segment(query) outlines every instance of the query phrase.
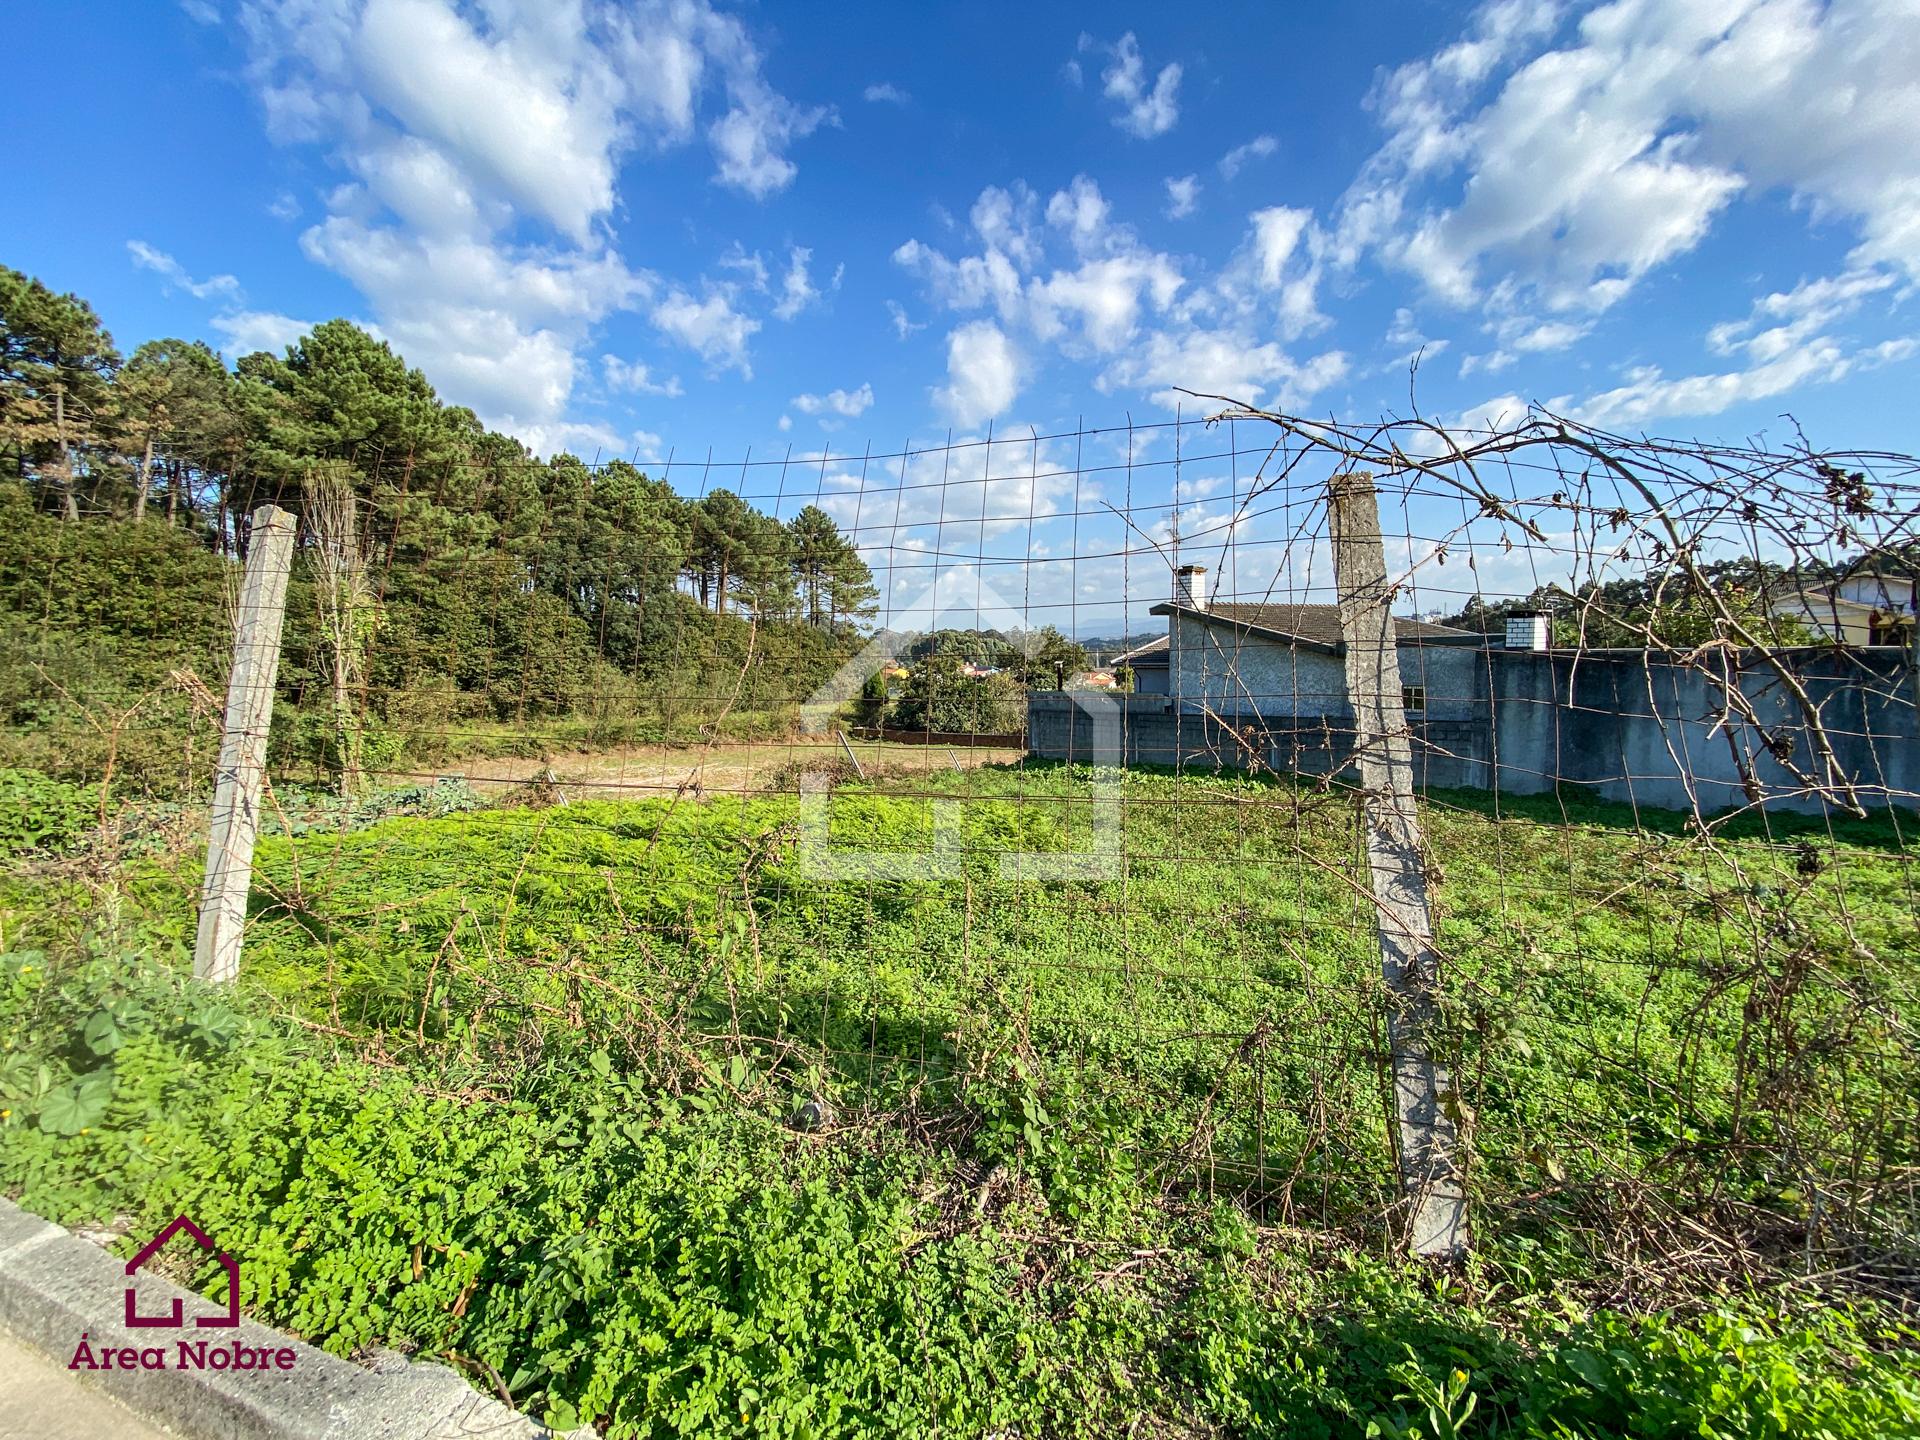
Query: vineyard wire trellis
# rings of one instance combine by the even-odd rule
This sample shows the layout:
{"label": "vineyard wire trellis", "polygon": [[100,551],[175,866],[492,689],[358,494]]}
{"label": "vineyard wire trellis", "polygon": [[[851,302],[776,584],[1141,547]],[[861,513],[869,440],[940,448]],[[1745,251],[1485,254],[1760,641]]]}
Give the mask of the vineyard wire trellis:
{"label": "vineyard wire trellis", "polygon": [[[1169,1193],[1228,1192],[1259,1215],[1362,1235],[1409,1230],[1407,1196],[1393,1187],[1392,1048],[1362,851],[1353,708],[1317,613],[1337,608],[1326,500],[1331,477],[1366,469],[1379,490],[1396,622],[1546,609],[1556,643],[1537,653],[1455,642],[1410,645],[1394,662],[1422,719],[1395,723],[1425,795],[1424,873],[1436,893],[1434,1041],[1452,1076],[1443,1103],[1487,1232],[1558,1222],[1634,1232],[1651,1249],[1705,1218],[1714,1264],[1792,1251],[1817,1264],[1911,1266],[1915,1228],[1913,659],[1897,646],[1836,646],[1774,603],[1871,566],[1913,567],[1915,464],[1901,456],[1691,445],[1606,435],[1541,412],[1499,433],[1460,434],[1418,420],[1349,429],[1219,401],[1209,419],[794,459],[449,469],[437,482],[492,518],[493,542],[438,525],[405,458],[346,456],[375,580],[356,654],[293,609],[247,962],[293,1012],[347,1034],[494,1056],[583,1034],[667,1086],[717,1086],[744,1103],[833,1116],[832,1128],[906,1124],[957,1144],[1012,1084],[1039,1104],[1140,1112],[1119,1148],[1160,1174]],[[712,518],[738,505],[788,523],[803,501],[831,515],[878,585],[874,614],[806,622],[763,557]],[[1070,639],[1167,633],[1167,694],[1102,694],[1122,717],[1118,754],[1086,755],[1070,721],[1050,754],[1040,731],[1083,690],[1048,689],[1040,626]],[[875,699],[920,721],[804,732],[797,714],[827,670],[871,630],[887,634],[907,673]],[[1069,852],[1093,823],[1095,784],[1119,787],[1119,867],[1112,879],[1020,879],[988,864],[1023,843]],[[833,843],[902,861],[846,883],[815,884],[798,862],[800,804],[815,776]],[[419,812],[492,798],[482,850],[457,815],[387,818],[359,772]],[[1217,580],[1200,613],[1161,614],[1179,566],[1204,559]],[[696,575],[687,538],[648,529],[671,500],[715,532]],[[939,633],[999,637],[991,666],[940,651]],[[535,530],[512,537],[514,486],[540,496]],[[343,692],[353,704],[351,748],[328,739]],[[944,815],[956,865],[927,864]],[[47,677],[62,702],[86,711],[88,690]],[[258,497],[308,513],[299,485]],[[1018,721],[1019,747],[974,743]],[[310,578],[290,604],[323,607]]]}

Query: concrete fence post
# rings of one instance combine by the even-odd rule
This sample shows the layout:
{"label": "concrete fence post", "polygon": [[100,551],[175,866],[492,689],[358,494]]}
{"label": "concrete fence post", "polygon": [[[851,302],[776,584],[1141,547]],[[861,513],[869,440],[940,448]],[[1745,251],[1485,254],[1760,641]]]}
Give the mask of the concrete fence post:
{"label": "concrete fence post", "polygon": [[253,512],[216,778],[194,961],[195,978],[225,984],[237,978],[245,923],[253,852],[257,835],[287,588],[295,540],[295,516],[269,504]]}
{"label": "concrete fence post", "polygon": [[1404,713],[1396,639],[1375,487],[1370,473],[1335,475],[1329,485],[1329,517],[1348,695],[1352,706],[1367,861],[1388,1010],[1387,1019],[1400,1186],[1411,1210],[1407,1238],[1412,1254],[1433,1258],[1456,1258],[1468,1247],[1467,1207],[1457,1126],[1447,1103],[1455,1098],[1448,1071],[1430,1053],[1438,978],[1415,798],[1412,754]]}

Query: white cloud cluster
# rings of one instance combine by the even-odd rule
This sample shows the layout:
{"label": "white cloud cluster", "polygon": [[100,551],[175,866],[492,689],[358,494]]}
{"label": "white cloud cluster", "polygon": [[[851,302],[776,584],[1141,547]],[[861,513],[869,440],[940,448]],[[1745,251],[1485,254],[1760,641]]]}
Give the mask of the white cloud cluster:
{"label": "white cloud cluster", "polygon": [[[621,259],[610,234],[620,164],[632,151],[684,145],[705,129],[718,183],[760,199],[790,184],[797,171],[787,152],[794,142],[835,117],[826,108],[797,106],[767,85],[758,48],[740,20],[703,0],[582,0],[564,5],[500,0],[467,9],[447,0],[305,0],[297,6],[253,0],[239,10],[254,82],[276,139],[326,144],[353,177],[329,197],[326,217],[302,235],[306,254],[353,281],[370,304],[373,323],[451,396],[516,434],[558,435],[592,327],[617,310],[638,309],[667,337],[692,349],[711,366],[751,373],[747,345],[761,322],[737,309],[734,286],[672,284]],[[816,298],[803,250],[796,249],[773,310],[790,319]],[[612,388],[663,394],[640,367],[608,374]],[[530,239],[529,221],[546,228],[552,240]]]}
{"label": "white cloud cluster", "polygon": [[811,282],[809,267],[812,255],[811,249],[797,246],[790,249],[788,268],[782,281],[780,297],[772,309],[775,317],[784,321],[791,321],[820,297],[820,292]]}
{"label": "white cloud cluster", "polygon": [[675,288],[654,305],[649,316],[656,328],[693,350],[715,370],[734,369],[746,380],[753,375],[747,346],[751,336],[761,330],[761,322],[736,310],[725,287],[714,287],[699,301],[683,289]]}
{"label": "white cloud cluster", "polygon": [[1179,178],[1168,177],[1164,182],[1168,199],[1166,213],[1169,219],[1182,219],[1192,214],[1197,207],[1198,197],[1202,188],[1197,176],[1190,174]]}
{"label": "white cloud cluster", "polygon": [[[990,310],[991,318],[964,322],[948,336],[948,381],[934,397],[957,423],[974,426],[1011,408],[1031,367],[1025,342],[1052,347],[1067,358],[1100,367],[1095,382],[1102,390],[1146,388],[1169,407],[1180,403],[1176,387],[1226,389],[1255,401],[1264,395],[1302,399],[1343,376],[1347,359],[1336,351],[1301,365],[1260,332],[1277,324],[1286,337],[1307,332],[1322,323],[1312,300],[1317,264],[1297,252],[1310,220],[1308,213],[1274,206],[1250,216],[1248,237],[1227,267],[1208,284],[1191,284],[1181,258],[1147,247],[1130,227],[1114,222],[1109,203],[1092,180],[1080,175],[1044,203],[1025,184],[985,189],[970,211],[971,231],[979,252],[956,259],[918,239],[899,246],[894,261],[921,279],[936,302],[956,312]],[[1064,246],[1072,259],[1048,264],[1050,238],[1055,253]]]}
{"label": "white cloud cluster", "polygon": [[201,300],[219,298],[235,301],[241,296],[241,288],[237,278],[230,274],[217,274],[203,281],[195,281],[175,258],[136,238],[127,242],[127,249],[136,266],[159,274],[168,286],[182,290]]}
{"label": "white cloud cluster", "polygon": [[312,328],[315,322],[298,320],[275,312],[236,310],[214,316],[210,323],[223,339],[226,356],[232,358],[258,351],[283,352]]}
{"label": "white cloud cluster", "polygon": [[684,393],[678,375],[670,376],[663,380],[655,378],[650,367],[646,363],[628,361],[611,354],[604,354],[601,358],[604,381],[610,390],[677,398]]}
{"label": "white cloud cluster", "polygon": [[[1820,214],[1849,217],[1859,228],[1855,266],[1894,265],[1920,278],[1920,155],[1910,143],[1920,120],[1920,12],[1901,0],[1620,0],[1588,10],[1569,29],[1552,0],[1494,0],[1479,10],[1465,40],[1387,75],[1372,98],[1388,137],[1340,203],[1331,253],[1347,264],[1374,247],[1445,300],[1518,317],[1592,315],[1618,302],[1647,272],[1693,249],[1737,197],[1782,187]],[[1543,349],[1560,332],[1523,327]]]}
{"label": "white cloud cluster", "polygon": [[854,419],[873,405],[875,397],[870,383],[864,383],[856,390],[837,389],[822,395],[808,393],[793,397],[790,403],[796,409],[807,415],[828,415]]}
{"label": "white cloud cluster", "polygon": [[280,352],[295,342],[313,324],[276,313],[245,308],[245,294],[236,276],[221,273],[198,281],[173,256],[139,239],[127,241],[128,253],[136,266],[160,275],[167,288],[181,290],[199,300],[219,302],[222,308],[209,322],[222,338],[224,351],[231,358],[261,350]]}
{"label": "white cloud cluster", "polygon": [[1801,282],[1790,291],[1771,293],[1757,300],[1748,318],[1716,325],[1707,334],[1708,347],[1720,354],[1743,352],[1757,362],[1770,362],[1801,345],[1860,307],[1867,299],[1890,290],[1896,284],[1893,275],[1877,270],[1853,270],[1838,276]]}
{"label": "white cloud cluster", "polygon": [[1851,375],[1911,357],[1920,346],[1916,337],[1900,337],[1864,346],[1832,334],[1832,326],[1896,284],[1892,276],[1879,270],[1851,270],[1837,276],[1805,281],[1788,290],[1759,297],[1746,318],[1714,325],[1706,334],[1709,348],[1722,355],[1745,358],[1745,368],[1668,379],[1657,366],[1638,367],[1627,374],[1626,383],[1591,397],[1573,407],[1579,417],[1597,425],[1638,425],[1658,418],[1712,416],[1744,402],[1774,398],[1803,385],[1832,383]]}
{"label": "white cloud cluster", "polygon": [[972,428],[1004,413],[1018,396],[1025,365],[1024,359],[1004,331],[990,320],[977,320],[957,327],[948,337],[948,383],[934,390],[934,400],[957,424]]}
{"label": "white cloud cluster", "polygon": [[834,117],[826,107],[797,107],[766,84],[759,50],[739,20],[700,0],[645,0],[625,5],[593,0],[555,6],[536,0],[489,0],[474,20],[446,0],[310,0],[293,7],[256,0],[240,12],[252,53],[251,70],[277,135],[294,141],[345,137],[356,143],[397,131],[437,150],[469,183],[536,215],[578,241],[613,207],[617,161],[635,145],[671,146],[691,140],[710,94],[724,107],[706,128],[719,180],[759,197],[790,182],[795,172],[785,149]]}
{"label": "white cloud cluster", "polygon": [[[1112,122],[1119,128],[1139,138],[1153,138],[1169,132],[1179,119],[1178,91],[1184,68],[1177,62],[1169,62],[1160,69],[1150,82],[1137,38],[1130,30],[1112,45],[1104,48],[1108,61],[1101,75],[1103,95],[1117,105]],[[1082,33],[1077,47],[1081,54],[1097,48],[1092,36]],[[1077,81],[1081,75],[1078,60],[1069,62],[1069,75]]]}
{"label": "white cloud cluster", "polygon": [[1218,169],[1223,178],[1232,181],[1251,160],[1268,157],[1278,149],[1278,140],[1270,134],[1261,134],[1242,144],[1234,147],[1224,154],[1218,163]]}

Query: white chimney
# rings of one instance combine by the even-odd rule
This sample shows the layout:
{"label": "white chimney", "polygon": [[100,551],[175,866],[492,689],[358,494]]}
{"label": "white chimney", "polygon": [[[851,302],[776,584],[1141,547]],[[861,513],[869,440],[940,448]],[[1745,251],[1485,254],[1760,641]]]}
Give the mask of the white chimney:
{"label": "white chimney", "polygon": [[1509,615],[1506,620],[1505,649],[1512,651],[1545,651],[1549,649],[1550,635],[1550,617],[1542,612],[1517,612]]}
{"label": "white chimney", "polygon": [[1197,565],[1184,565],[1175,570],[1174,604],[1200,611],[1207,610],[1208,599],[1206,567]]}

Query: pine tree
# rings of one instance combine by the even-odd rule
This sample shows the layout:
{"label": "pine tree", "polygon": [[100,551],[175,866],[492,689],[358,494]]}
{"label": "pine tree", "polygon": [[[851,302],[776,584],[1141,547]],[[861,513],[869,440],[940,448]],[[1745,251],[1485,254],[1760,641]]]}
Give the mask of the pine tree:
{"label": "pine tree", "polygon": [[109,383],[121,359],[91,306],[77,296],[56,294],[38,280],[0,266],[0,442],[14,456],[19,473],[56,492],[63,515],[70,520],[79,518],[78,481],[88,452],[97,447],[110,410]]}

